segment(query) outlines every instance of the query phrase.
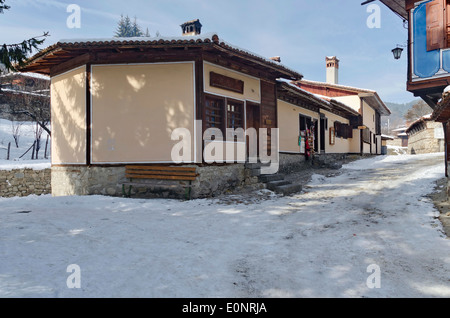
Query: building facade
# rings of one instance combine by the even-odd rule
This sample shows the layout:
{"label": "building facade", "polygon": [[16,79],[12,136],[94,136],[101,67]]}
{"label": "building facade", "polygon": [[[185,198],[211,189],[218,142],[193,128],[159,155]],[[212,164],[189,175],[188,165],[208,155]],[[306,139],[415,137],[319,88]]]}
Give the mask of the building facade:
{"label": "building facade", "polygon": [[410,125],[406,131],[408,135],[408,153],[413,154],[436,153],[445,151],[445,146],[444,133],[442,123],[436,122],[431,120],[431,115],[427,116],[424,116],[414,122]]}
{"label": "building facade", "polygon": [[[263,162],[265,157],[278,165],[297,163],[314,154],[331,153],[380,153],[377,145],[375,116],[352,108],[335,98],[320,98],[292,83],[302,79],[303,75],[280,63],[278,58],[265,58],[222,41],[217,34],[200,35],[201,25],[197,19],[182,25],[183,37],[62,40],[32,57],[21,70],[49,75],[51,80],[52,140],[52,195],[123,194],[127,166],[169,166],[196,167],[198,176],[192,183],[192,198],[214,196],[241,185],[255,182],[255,174],[246,167],[248,162]],[[372,134],[362,135],[361,130],[364,117],[373,117]],[[370,96],[360,104],[368,103],[370,109]],[[369,146],[362,147],[362,137]]]}
{"label": "building facade", "polygon": [[[390,116],[390,111],[380,98],[376,91],[352,87],[339,84],[338,80],[339,76],[339,60],[334,56],[325,58],[326,64],[327,83],[312,81],[303,79],[295,82],[298,87],[328,101],[338,102],[350,108],[359,115],[351,118],[342,124],[351,126],[352,133],[342,134],[343,137],[352,136],[352,141],[348,147],[328,147],[331,149],[321,149],[327,152],[346,152],[364,154],[381,154],[381,116]],[[332,119],[332,121],[338,121],[338,119]],[[327,116],[324,111],[325,119]]]}

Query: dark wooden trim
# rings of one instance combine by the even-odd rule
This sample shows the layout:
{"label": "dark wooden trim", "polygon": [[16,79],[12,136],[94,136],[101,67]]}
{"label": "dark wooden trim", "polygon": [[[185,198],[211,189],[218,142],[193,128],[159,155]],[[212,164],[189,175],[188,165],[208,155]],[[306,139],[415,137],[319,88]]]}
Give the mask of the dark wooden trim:
{"label": "dark wooden trim", "polygon": [[178,52],[166,51],[162,50],[160,51],[153,51],[149,52],[145,51],[144,52],[138,51],[125,52],[118,54],[119,53],[99,52],[94,55],[96,56],[91,59],[91,64],[126,64],[153,63],[174,62],[191,61],[195,61],[198,56],[200,51],[188,51],[181,54]]}
{"label": "dark wooden trim", "polygon": [[[275,99],[275,128],[279,128],[278,121],[278,91],[276,83],[275,86],[275,97],[274,95]],[[317,110],[320,114],[320,110],[321,109]],[[279,135],[279,130],[278,133]],[[320,116],[319,117],[320,119]]]}
{"label": "dark wooden trim", "polygon": [[91,56],[88,52],[84,54],[76,57],[66,62],[64,62],[55,66],[50,69],[50,76],[53,77],[61,74],[81,66],[86,64],[90,62]]}
{"label": "dark wooden trim", "polygon": [[87,64],[127,64],[154,63],[175,62],[192,61],[196,60],[201,52],[199,49],[192,49],[182,53],[176,50],[172,51],[157,50],[151,51],[129,50],[118,53],[114,50],[108,51],[91,51],[75,57],[67,61],[50,68],[50,75],[55,76],[61,74],[79,66]]}
{"label": "dark wooden trim", "polygon": [[218,73],[212,72],[210,72],[210,86],[226,90],[237,93],[242,94],[244,93],[244,81],[227,76]]}
{"label": "dark wooden trim", "polygon": [[[312,106],[311,104],[304,101],[300,99],[291,97],[288,95],[281,92],[277,92],[279,93],[276,93],[277,101],[280,100],[293,105],[299,107],[315,112],[318,112],[321,108],[317,106]],[[325,109],[324,110],[332,112],[330,111],[332,110]]]}
{"label": "dark wooden trim", "polygon": [[[203,59],[202,54],[196,58],[195,63],[195,89],[196,111],[196,120],[201,120],[202,124],[201,130],[201,136],[197,136],[197,149],[194,150],[196,153],[197,158],[196,163],[202,163],[204,145],[203,134],[204,128],[203,124],[204,120],[204,104],[205,100],[204,93],[204,80]],[[196,127],[197,133],[199,127]]]}
{"label": "dark wooden trim", "polygon": [[204,81],[203,66],[203,62],[202,58],[197,58],[195,61],[195,87],[196,97],[195,95],[196,103],[196,119],[199,120],[203,120],[204,94]]}
{"label": "dark wooden trim", "polygon": [[446,76],[448,77],[433,78],[429,79],[424,79],[423,81],[415,82],[409,81],[407,84],[407,90],[416,94],[420,94],[419,92],[415,93],[416,91],[433,88],[437,88],[436,90],[442,92],[443,88],[444,88],[450,84],[450,76]]}
{"label": "dark wooden trim", "polygon": [[86,165],[90,166],[91,164],[91,145],[92,147],[91,140],[92,133],[91,131],[92,127],[91,122],[91,87],[90,81],[91,83],[91,64],[88,63],[86,66]]}
{"label": "dark wooden trim", "polygon": [[[363,131],[361,128],[360,133],[360,151],[362,157],[364,153],[364,146],[363,135]],[[364,124],[364,104],[363,99],[360,99],[360,110],[362,123]]]}
{"label": "dark wooden trim", "polygon": [[420,1],[414,0],[406,0],[405,3],[406,1],[405,5],[405,9],[408,11],[415,7],[415,3]]}
{"label": "dark wooden trim", "polygon": [[230,57],[226,57],[221,55],[213,54],[208,52],[204,52],[204,61],[236,71],[246,75],[262,79],[275,79],[277,76],[271,73],[266,69],[262,69],[256,68],[250,65],[247,65],[238,61],[230,59]]}
{"label": "dark wooden trim", "polygon": [[[412,49],[413,51],[412,39],[411,35],[412,29],[412,22],[408,23],[408,36],[407,34],[408,40],[407,40],[408,45],[407,68],[407,83],[413,82],[412,81]],[[408,15],[410,19],[411,15],[411,14],[408,10]]]}

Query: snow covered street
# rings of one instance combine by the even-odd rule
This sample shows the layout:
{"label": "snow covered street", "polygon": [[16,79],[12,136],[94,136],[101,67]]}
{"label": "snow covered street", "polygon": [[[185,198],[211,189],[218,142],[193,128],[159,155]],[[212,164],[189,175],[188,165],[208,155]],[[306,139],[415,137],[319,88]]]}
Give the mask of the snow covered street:
{"label": "snow covered street", "polygon": [[[0,297],[222,297],[226,298],[243,297],[450,297],[450,240],[445,237],[432,202],[426,195],[433,191],[435,181],[444,175],[443,154],[384,156],[355,161],[344,166],[340,175],[330,178],[316,174],[301,194],[281,198],[263,190],[249,200],[238,196],[190,201],[129,199],[97,196],[69,197],[34,196],[23,198],[0,199]],[[72,278],[80,284],[73,289]],[[72,271],[72,263],[80,270]]]}

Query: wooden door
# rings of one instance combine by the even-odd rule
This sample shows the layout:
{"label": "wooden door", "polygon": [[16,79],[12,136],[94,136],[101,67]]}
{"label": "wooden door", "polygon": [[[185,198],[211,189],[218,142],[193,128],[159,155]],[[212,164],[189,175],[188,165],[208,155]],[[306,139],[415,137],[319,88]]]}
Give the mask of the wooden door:
{"label": "wooden door", "polygon": [[325,136],[327,128],[326,125],[327,119],[325,118],[320,118],[320,151],[321,153],[325,153],[325,142],[326,138]]}
{"label": "wooden door", "polygon": [[[260,126],[260,106],[257,104],[247,102],[246,105],[246,129],[253,128],[256,130],[256,142],[257,152],[259,149],[259,134],[258,134]],[[250,143],[249,136],[246,137],[247,145],[247,159],[249,156],[249,149]]]}

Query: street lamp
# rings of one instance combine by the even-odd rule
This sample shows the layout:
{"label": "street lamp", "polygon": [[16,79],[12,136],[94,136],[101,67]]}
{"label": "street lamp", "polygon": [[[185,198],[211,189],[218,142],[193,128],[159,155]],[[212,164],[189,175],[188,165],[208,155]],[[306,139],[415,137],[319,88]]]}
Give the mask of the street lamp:
{"label": "street lamp", "polygon": [[395,59],[400,59],[403,49],[402,48],[397,46],[396,48],[392,50],[392,52],[394,56]]}

